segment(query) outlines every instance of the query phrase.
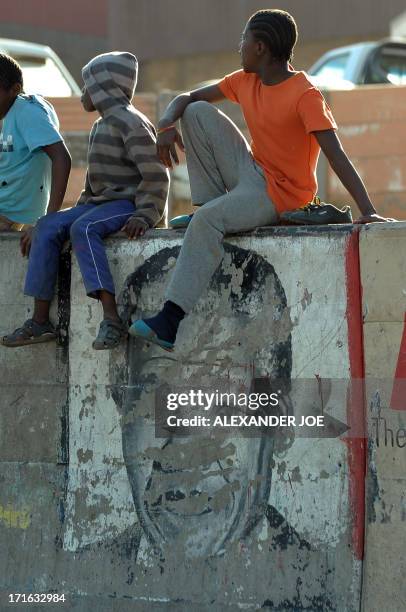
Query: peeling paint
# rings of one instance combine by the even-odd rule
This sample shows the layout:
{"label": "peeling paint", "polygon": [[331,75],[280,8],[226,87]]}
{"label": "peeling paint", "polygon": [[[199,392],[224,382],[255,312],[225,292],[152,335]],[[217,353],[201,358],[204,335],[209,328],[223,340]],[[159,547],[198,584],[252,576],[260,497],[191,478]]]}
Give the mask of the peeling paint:
{"label": "peeling paint", "polygon": [[31,523],[31,515],[29,509],[16,509],[10,505],[6,506],[0,505],[0,523],[4,526],[8,528],[27,530]]}
{"label": "peeling paint", "polygon": [[[132,551],[137,562],[123,568],[122,581],[140,602],[147,589],[153,601],[166,594],[173,603],[181,583],[186,602],[200,601],[202,581],[207,587],[208,602],[241,610],[272,602],[275,608],[330,609],[330,602],[337,603],[336,609],[356,609],[348,602],[357,601],[357,590],[337,589],[336,584],[347,584],[353,568],[347,538],[349,523],[344,449],[341,441],[305,442],[288,435],[273,442],[274,447],[227,436],[220,438],[156,439],[154,425],[154,393],[158,386],[180,381],[188,387],[212,387],[219,383],[248,389],[256,377],[296,375],[324,377],[335,371],[345,378],[348,363],[342,265],[345,233],[295,230],[295,242],[284,228],[269,240],[260,235],[232,238],[226,246],[226,256],[204,298],[181,324],[175,352],[170,355],[132,339],[119,351],[94,355],[91,350],[91,329],[97,328],[99,315],[97,304],[72,323],[71,352],[81,357],[80,364],[71,362],[70,416],[71,434],[71,463],[64,529],[64,551],[81,555],[85,547],[98,551],[115,541],[125,541],[133,528],[142,535]],[[154,313],[160,307],[167,282],[177,256],[182,235],[160,238],[156,232],[154,239],[132,244],[116,241],[110,252],[122,316],[127,320]],[[72,286],[80,279],[75,266]],[[340,559],[340,581],[335,571]],[[289,248],[290,258],[281,256]]]}
{"label": "peeling paint", "polygon": [[85,451],[83,449],[79,449],[77,452],[77,457],[79,462],[84,463],[88,462],[86,461],[91,461],[93,457],[93,452],[89,449]]}

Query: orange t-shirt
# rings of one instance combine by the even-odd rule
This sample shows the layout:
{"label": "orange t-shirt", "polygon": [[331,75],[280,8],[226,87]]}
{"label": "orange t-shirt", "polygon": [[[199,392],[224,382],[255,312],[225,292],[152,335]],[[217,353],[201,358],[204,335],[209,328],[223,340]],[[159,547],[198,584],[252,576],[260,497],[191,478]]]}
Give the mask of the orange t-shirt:
{"label": "orange t-shirt", "polygon": [[318,143],[312,132],[320,130],[337,129],[332,113],[322,94],[309,80],[304,72],[299,72],[288,79],[276,85],[264,85],[256,74],[239,70],[224,77],[218,84],[225,97],[240,104],[252,139],[251,147],[253,156],[264,170],[267,182],[268,192],[279,213],[297,208],[311,201],[317,192],[316,168],[320,150]]}

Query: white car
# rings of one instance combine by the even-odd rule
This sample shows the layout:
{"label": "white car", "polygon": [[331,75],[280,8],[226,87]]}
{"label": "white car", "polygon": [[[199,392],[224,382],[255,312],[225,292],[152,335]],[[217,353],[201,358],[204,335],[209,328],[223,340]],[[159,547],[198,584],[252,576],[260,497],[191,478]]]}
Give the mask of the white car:
{"label": "white car", "polygon": [[356,86],[371,84],[381,84],[406,85],[406,39],[396,39],[392,38],[380,41],[357,43],[352,45],[336,48],[324,54],[307,72],[316,86],[325,89],[352,89]]}
{"label": "white car", "polygon": [[32,94],[39,94],[45,97],[62,97],[79,96],[81,92],[79,87],[70,73],[58,56],[50,47],[34,43],[10,39],[0,38],[0,53],[6,53],[15,59],[21,67],[23,72],[24,88],[25,93]]}

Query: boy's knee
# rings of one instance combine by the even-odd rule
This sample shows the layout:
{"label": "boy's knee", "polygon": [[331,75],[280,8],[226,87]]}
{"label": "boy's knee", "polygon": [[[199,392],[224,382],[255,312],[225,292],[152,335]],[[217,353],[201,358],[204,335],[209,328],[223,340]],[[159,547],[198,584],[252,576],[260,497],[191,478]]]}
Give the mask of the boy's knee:
{"label": "boy's knee", "polygon": [[195,227],[202,226],[216,226],[217,222],[216,215],[214,211],[210,207],[202,205],[199,209],[194,212],[192,219],[190,223],[192,226],[192,223]]}
{"label": "boy's knee", "polygon": [[39,218],[35,225],[35,234],[44,237],[51,237],[58,233],[58,228],[55,224],[53,218],[52,220],[52,215],[45,215]]}
{"label": "boy's knee", "polygon": [[50,216],[48,215],[44,215],[38,219],[35,225],[35,226],[38,230],[42,230],[50,226]]}
{"label": "boy's knee", "polygon": [[219,205],[215,206],[207,205],[202,205],[199,209],[194,212],[190,225],[194,225],[194,229],[198,231],[198,233],[206,231],[205,230],[219,232],[224,235],[224,210],[219,201]]}
{"label": "boy's knee", "polygon": [[186,108],[182,116],[181,121],[182,122],[188,121],[195,118],[199,116],[199,117],[206,114],[214,111],[213,105],[208,102],[204,101],[197,101],[189,104]]}
{"label": "boy's knee", "polygon": [[72,243],[73,243],[79,239],[81,239],[86,235],[86,231],[88,223],[85,222],[79,218],[71,225],[70,232],[70,238]]}
{"label": "boy's knee", "polygon": [[194,211],[193,216],[190,222],[190,226],[192,224],[196,225],[200,223],[205,221],[206,215],[204,208],[204,206],[200,206],[197,210]]}

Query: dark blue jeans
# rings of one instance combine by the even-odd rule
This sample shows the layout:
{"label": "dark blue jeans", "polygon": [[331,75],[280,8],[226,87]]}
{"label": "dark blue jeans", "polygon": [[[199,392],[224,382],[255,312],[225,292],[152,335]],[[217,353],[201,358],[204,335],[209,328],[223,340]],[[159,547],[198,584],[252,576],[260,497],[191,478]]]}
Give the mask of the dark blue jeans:
{"label": "dark blue jeans", "polygon": [[47,215],[39,219],[35,228],[31,247],[25,284],[24,293],[42,300],[51,300],[54,294],[57,276],[59,255],[65,241],[70,238],[83,278],[86,292],[90,297],[97,297],[97,290],[104,289],[115,295],[115,288],[109,267],[103,242],[103,238],[121,229],[127,220],[135,211],[134,203],[128,200],[116,200],[101,204],[85,204]]}

